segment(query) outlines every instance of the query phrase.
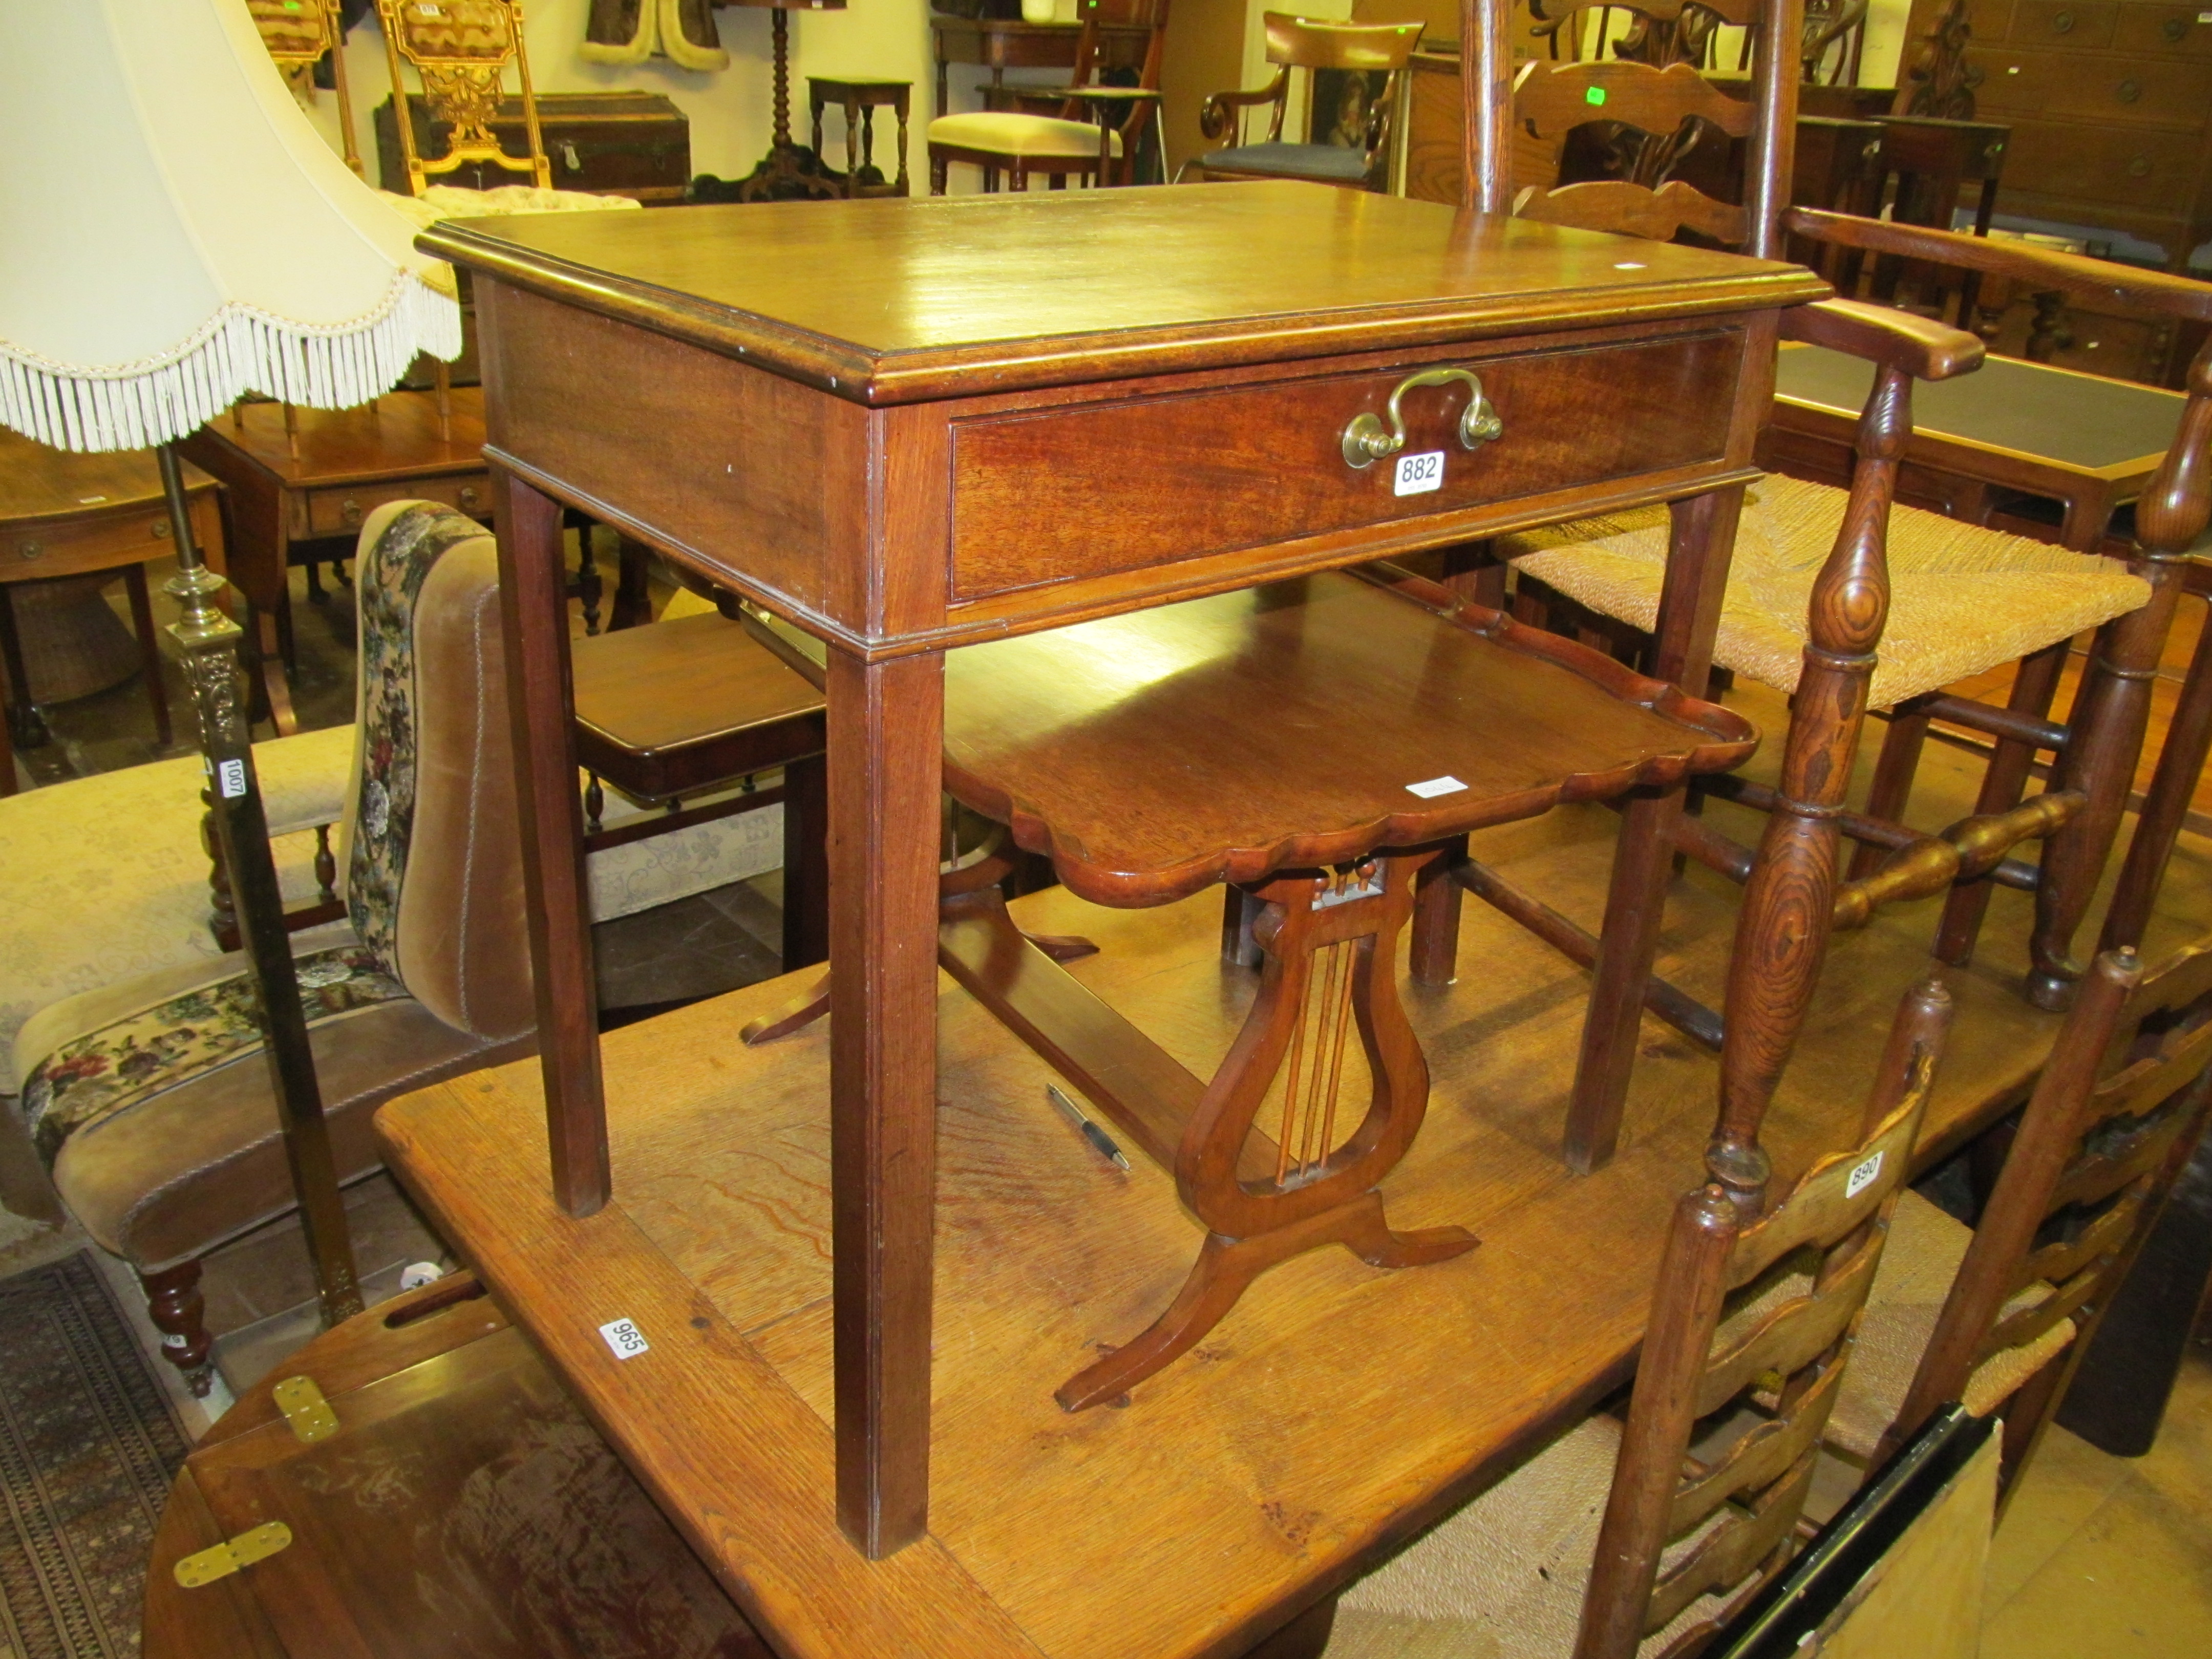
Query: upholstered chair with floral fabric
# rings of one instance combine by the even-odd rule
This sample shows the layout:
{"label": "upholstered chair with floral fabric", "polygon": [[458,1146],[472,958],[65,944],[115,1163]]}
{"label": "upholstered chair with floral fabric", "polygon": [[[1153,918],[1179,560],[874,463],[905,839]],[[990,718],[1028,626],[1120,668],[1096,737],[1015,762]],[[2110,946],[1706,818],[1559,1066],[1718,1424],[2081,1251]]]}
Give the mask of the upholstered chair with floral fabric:
{"label": "upholstered chair with floral fabric", "polygon": [[[369,1121],[377,1105],[408,1090],[529,1053],[535,1037],[493,539],[481,526],[434,502],[397,502],[376,510],[362,530],[357,570],[361,657],[354,760],[340,854],[349,918],[292,938],[318,1073],[343,1181],[359,1179],[379,1167]],[[22,1114],[62,1200],[94,1240],[137,1270],[171,1360],[204,1393],[211,1350],[198,1287],[203,1257],[215,1247],[293,1208],[295,1202],[244,958],[234,954],[115,984],[51,1005],[26,1023],[15,1046]]]}

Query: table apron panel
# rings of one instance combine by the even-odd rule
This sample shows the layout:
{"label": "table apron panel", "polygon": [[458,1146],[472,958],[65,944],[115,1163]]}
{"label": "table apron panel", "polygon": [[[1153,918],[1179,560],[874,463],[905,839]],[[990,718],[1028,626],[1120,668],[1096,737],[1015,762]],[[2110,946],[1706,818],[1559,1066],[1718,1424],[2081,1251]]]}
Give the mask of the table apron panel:
{"label": "table apron panel", "polygon": [[[123,568],[165,556],[171,550],[166,509],[158,501],[100,516],[52,523],[16,524],[0,534],[0,582],[37,580]],[[191,498],[196,533],[204,546],[216,540],[216,505],[213,489],[204,488]]]}
{"label": "table apron panel", "polygon": [[488,472],[479,471],[453,476],[415,478],[384,483],[334,487],[294,494],[290,536],[296,540],[356,533],[367,516],[381,504],[399,500],[434,501],[489,522],[491,495]]}
{"label": "table apron panel", "polygon": [[[955,605],[1024,588],[1144,570],[1216,554],[1367,528],[1393,533],[1487,505],[1728,460],[1733,394],[1745,356],[1742,329],[1722,328],[1662,339],[1533,352],[1461,350],[1379,368],[954,421],[951,453],[952,541],[949,597]],[[1474,370],[1504,426],[1504,435],[1469,453],[1458,441],[1457,423],[1470,395],[1463,383],[1411,390],[1403,399],[1407,455],[1443,452],[1441,487],[1400,496],[1392,459],[1355,469],[1343,456],[1340,434],[1358,413],[1383,414],[1394,390],[1413,371],[1462,365]]]}

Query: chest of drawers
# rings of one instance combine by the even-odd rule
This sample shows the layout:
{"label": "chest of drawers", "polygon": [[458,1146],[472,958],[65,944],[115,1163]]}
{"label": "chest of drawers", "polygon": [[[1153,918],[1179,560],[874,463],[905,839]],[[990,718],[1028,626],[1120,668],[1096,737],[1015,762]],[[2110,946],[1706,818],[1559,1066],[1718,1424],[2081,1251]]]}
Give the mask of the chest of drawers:
{"label": "chest of drawers", "polygon": [[[2173,270],[2212,234],[2212,0],[1974,0],[1968,61],[1982,71],[1974,118],[2011,124],[2013,137],[1998,206],[2001,212],[2120,232],[2160,245]],[[1910,37],[1925,35],[1942,8],[1941,0],[1915,0]]]}

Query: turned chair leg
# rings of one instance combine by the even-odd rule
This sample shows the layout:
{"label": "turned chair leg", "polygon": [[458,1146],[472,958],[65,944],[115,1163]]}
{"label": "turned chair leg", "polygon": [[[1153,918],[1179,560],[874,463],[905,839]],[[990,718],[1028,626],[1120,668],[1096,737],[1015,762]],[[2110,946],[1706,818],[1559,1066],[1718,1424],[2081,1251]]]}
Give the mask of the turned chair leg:
{"label": "turned chair leg", "polygon": [[[1970,961],[1993,889],[1989,880],[1978,880],[1955,886],[1947,899],[1935,952],[1947,965],[1963,966]],[[2002,813],[2021,804],[2033,767],[2035,751],[2028,744],[1998,738],[1992,751],[1975,808],[1977,816]],[[2007,708],[2040,719],[2046,717],[2070,651],[2071,641],[2059,641],[2021,659]]]}
{"label": "turned chair leg", "polygon": [[2036,927],[2030,943],[2031,966],[2024,992],[2033,1006],[2054,1012],[2068,1007],[2083,968],[2073,953],[2074,938],[2092,902],[2118,830],[2148,721],[2150,690],[2185,573],[2178,556],[2160,555],[2137,561],[2137,572],[2151,581],[2154,592],[2148,604],[2099,629],[2069,723],[2069,743],[2057,769],[2056,786],[2083,792],[2087,803],[2045,845],[2036,895]]}
{"label": "turned chair leg", "polygon": [[212,1339],[204,1324],[204,1305],[199,1287],[203,1264],[195,1259],[156,1273],[138,1273],[139,1281],[147,1296],[150,1319],[162,1334],[164,1357],[179,1370],[194,1397],[207,1397],[212,1389]]}
{"label": "turned chair leg", "polygon": [[944,196],[947,190],[949,161],[946,158],[933,151],[929,158],[930,177],[930,192],[932,196]]}

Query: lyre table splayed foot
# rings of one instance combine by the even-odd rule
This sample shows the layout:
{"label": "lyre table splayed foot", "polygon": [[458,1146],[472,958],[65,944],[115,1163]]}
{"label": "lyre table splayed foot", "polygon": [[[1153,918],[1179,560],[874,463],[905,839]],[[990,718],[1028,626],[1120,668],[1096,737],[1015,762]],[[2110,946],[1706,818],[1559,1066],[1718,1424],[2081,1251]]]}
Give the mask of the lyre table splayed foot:
{"label": "lyre table splayed foot", "polygon": [[[1261,1273],[1308,1250],[1340,1243],[1377,1268],[1419,1267],[1464,1254],[1477,1240],[1457,1225],[1398,1233],[1387,1224],[1379,1184],[1411,1147],[1428,1104],[1430,1071],[1398,994],[1398,941],[1415,910],[1417,878],[1451,836],[1541,813],[1563,800],[1600,799],[1737,764],[1757,740],[1742,718],[1416,578],[1329,573],[954,652],[948,659],[945,781],[955,799],[1003,824],[1082,898],[1121,908],[1168,903],[1228,881],[1224,956],[1260,969],[1260,986],[1231,1052],[1205,1083],[1068,975],[1054,949],[1022,936],[980,868],[941,898],[939,963],[1176,1179],[1179,1198],[1208,1230],[1180,1295],[1142,1334],[1088,1365],[1056,1391],[1069,1411],[1113,1401],[1200,1341]],[[1520,718],[1501,729],[1484,717],[1509,706]]]}

